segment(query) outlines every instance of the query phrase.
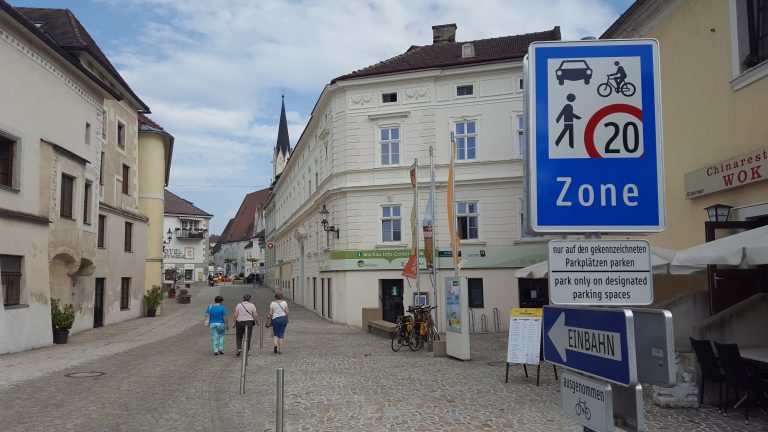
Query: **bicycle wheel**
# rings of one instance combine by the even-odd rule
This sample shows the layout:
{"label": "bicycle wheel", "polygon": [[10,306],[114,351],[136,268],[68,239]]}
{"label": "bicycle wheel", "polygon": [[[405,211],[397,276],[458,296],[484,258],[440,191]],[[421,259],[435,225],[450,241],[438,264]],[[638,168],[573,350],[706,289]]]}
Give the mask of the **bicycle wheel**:
{"label": "bicycle wheel", "polygon": [[624,96],[629,97],[630,97],[635,94],[636,90],[635,84],[624,82],[621,88],[621,92]]}
{"label": "bicycle wheel", "polygon": [[439,333],[437,331],[433,323],[432,325],[430,325],[429,333],[429,337],[430,341],[434,342],[435,341],[439,341],[440,339]]}
{"label": "bicycle wheel", "polygon": [[601,83],[597,88],[597,93],[602,97],[607,97],[611,94],[612,90],[612,86],[608,83]]}
{"label": "bicycle wheel", "polygon": [[409,335],[408,340],[408,344],[409,348],[413,351],[418,351],[422,346],[422,339],[418,332],[417,327],[419,326],[413,326]]}
{"label": "bicycle wheel", "polygon": [[582,409],[581,404],[577,403],[575,406],[575,412],[577,416],[581,416],[582,412]]}
{"label": "bicycle wheel", "polygon": [[585,407],[583,411],[584,411],[584,415],[587,420],[590,420],[591,418],[591,412],[589,408],[587,407]]}
{"label": "bicycle wheel", "polygon": [[403,340],[400,334],[400,329],[396,328],[393,333],[391,337],[391,347],[394,352],[395,352],[399,351],[402,346],[403,342]]}

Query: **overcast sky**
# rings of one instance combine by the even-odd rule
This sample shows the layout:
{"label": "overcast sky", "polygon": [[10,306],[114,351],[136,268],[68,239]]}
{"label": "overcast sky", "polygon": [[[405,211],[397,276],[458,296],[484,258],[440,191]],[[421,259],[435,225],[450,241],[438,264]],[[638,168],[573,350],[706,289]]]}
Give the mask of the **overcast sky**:
{"label": "overcast sky", "polygon": [[272,173],[272,155],[276,140],[280,109],[280,95],[284,92],[292,146],[296,143],[324,86],[336,77],[402,53],[412,46],[432,43],[431,25],[457,23],[457,42],[548,30],[560,25],[564,41],[599,35],[630,6],[632,0],[385,0],[379,1],[281,0],[9,0],[15,6],[70,8],[135,92],[151,109],[150,117],[176,137],[169,189],[215,216],[211,233],[219,233],[236,211],[246,193],[269,186]]}

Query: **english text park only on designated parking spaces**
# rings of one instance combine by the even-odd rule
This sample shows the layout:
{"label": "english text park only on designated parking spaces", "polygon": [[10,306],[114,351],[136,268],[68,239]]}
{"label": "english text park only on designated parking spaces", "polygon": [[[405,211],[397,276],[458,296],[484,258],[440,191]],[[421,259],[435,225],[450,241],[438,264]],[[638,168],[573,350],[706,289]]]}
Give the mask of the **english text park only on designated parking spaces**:
{"label": "english text park only on designated parking spaces", "polygon": [[550,296],[553,304],[609,305],[647,305],[653,302],[651,252],[650,244],[644,240],[554,240],[549,243],[549,276]]}

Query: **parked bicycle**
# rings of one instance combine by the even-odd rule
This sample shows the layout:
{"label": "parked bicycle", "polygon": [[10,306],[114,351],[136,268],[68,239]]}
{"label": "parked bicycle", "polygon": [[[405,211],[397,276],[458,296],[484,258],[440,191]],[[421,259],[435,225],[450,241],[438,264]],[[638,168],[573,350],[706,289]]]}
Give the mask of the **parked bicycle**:
{"label": "parked bicycle", "polygon": [[623,81],[620,86],[609,75],[607,78],[605,83],[598,85],[597,90],[598,95],[602,97],[607,97],[614,91],[627,97],[630,97],[634,95],[636,91],[635,85],[627,81]]}
{"label": "parked bicycle", "polygon": [[410,329],[409,348],[414,351],[418,350],[427,342],[433,342],[440,339],[430,311],[437,309],[437,306],[422,305],[424,306],[410,306],[407,311],[412,314],[414,318],[414,324]]}
{"label": "parked bicycle", "polygon": [[414,317],[408,316],[400,316],[397,320],[395,328],[391,336],[391,347],[394,352],[398,352],[403,345],[408,345],[410,348],[410,334]]}

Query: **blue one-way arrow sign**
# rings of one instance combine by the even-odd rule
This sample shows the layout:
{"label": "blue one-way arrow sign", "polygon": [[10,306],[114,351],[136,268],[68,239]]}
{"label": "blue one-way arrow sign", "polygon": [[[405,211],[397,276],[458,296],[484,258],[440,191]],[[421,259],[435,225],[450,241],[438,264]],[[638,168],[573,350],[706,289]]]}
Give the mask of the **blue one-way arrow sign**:
{"label": "blue one-way arrow sign", "polygon": [[637,382],[634,346],[634,330],[632,312],[626,309],[574,308],[551,307],[545,306],[543,311],[544,357],[547,361],[622,385],[630,385]]}

